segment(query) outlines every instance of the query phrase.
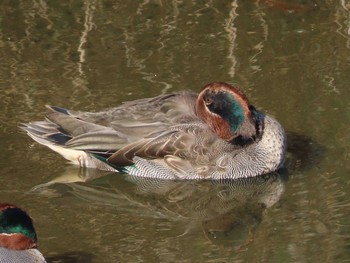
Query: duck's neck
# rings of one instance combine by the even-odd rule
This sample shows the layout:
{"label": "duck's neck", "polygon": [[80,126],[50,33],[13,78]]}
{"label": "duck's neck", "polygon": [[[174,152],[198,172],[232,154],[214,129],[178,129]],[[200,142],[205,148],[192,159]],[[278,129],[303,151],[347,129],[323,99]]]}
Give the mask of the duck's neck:
{"label": "duck's neck", "polygon": [[231,139],[229,142],[233,144],[238,145],[245,146],[258,141],[260,140],[263,134],[264,126],[264,114],[263,114],[259,112],[252,106],[250,106],[251,113],[252,115],[250,119],[245,121],[240,128],[238,135]]}
{"label": "duck's neck", "polygon": [[13,233],[9,234],[5,233],[1,233],[0,236],[0,247],[4,247],[8,249],[17,250],[24,250],[28,249],[35,248],[37,247],[37,243],[32,239],[31,239],[24,235],[19,233]]}

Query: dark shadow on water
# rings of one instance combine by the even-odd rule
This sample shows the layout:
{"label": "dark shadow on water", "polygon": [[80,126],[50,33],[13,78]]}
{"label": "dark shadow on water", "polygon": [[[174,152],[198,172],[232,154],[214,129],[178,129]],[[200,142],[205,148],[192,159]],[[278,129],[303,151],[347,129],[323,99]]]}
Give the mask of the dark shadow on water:
{"label": "dark shadow on water", "polygon": [[322,145],[308,136],[292,132],[287,132],[288,145],[288,149],[286,162],[286,166],[291,177],[295,172],[300,171],[304,171],[312,168],[320,164],[324,157],[325,156],[326,148]]}
{"label": "dark shadow on water", "polygon": [[96,257],[93,254],[81,252],[70,252],[62,254],[46,257],[46,261],[49,263],[88,263],[93,262],[94,257]]}

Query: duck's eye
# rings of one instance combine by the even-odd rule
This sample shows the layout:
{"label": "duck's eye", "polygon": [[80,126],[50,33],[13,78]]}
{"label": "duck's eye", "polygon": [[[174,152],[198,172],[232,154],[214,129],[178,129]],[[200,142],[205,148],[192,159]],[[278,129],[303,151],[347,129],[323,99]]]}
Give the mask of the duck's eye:
{"label": "duck's eye", "polygon": [[212,104],[213,102],[213,100],[209,97],[204,97],[203,99],[205,104],[208,106]]}

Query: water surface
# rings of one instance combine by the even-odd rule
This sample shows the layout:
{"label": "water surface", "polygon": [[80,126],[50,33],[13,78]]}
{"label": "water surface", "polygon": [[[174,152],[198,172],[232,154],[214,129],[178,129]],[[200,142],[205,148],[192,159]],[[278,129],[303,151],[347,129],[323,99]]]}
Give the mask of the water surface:
{"label": "water surface", "polygon": [[[51,262],[325,262],[350,262],[350,182],[349,177],[350,121],[350,3],[344,0],[334,1],[271,0],[249,1],[123,1],[52,1],[40,0],[18,1],[7,0],[0,3],[0,143],[1,147],[0,200],[15,203],[28,210],[34,219],[40,241],[40,249]],[[238,85],[256,107],[276,117],[289,133],[290,145],[286,171],[250,180],[226,183],[192,182],[183,183],[159,182],[140,182],[120,174],[102,174],[96,171],[80,170],[68,164],[58,155],[35,143],[16,127],[19,123],[42,119],[46,104],[82,110],[95,111],[117,105],[123,101],[188,89],[199,91],[204,84],[214,81],[224,81]],[[31,188],[54,181],[48,185]]]}

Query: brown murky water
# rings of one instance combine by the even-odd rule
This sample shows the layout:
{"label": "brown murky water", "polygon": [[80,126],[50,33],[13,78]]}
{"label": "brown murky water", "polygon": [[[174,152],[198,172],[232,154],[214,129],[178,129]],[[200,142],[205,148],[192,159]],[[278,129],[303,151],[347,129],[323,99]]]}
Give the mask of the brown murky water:
{"label": "brown murky water", "polygon": [[[350,262],[350,182],[349,177],[350,121],[350,2],[346,0],[330,1],[265,0],[237,1],[116,1],[104,0],[57,1],[35,0],[21,1],[5,0],[0,3],[0,143],[1,147],[0,200],[15,203],[28,210],[34,219],[40,241],[40,248],[49,262]],[[255,106],[276,117],[288,131],[290,147],[287,163],[288,172],[234,182],[211,183],[207,182],[167,182],[139,181],[122,174],[102,174],[96,171],[81,170],[68,164],[60,156],[38,145],[17,128],[18,123],[41,119],[47,104],[92,111],[114,106],[123,101],[186,89],[200,90],[203,85],[215,81],[225,81],[239,85]]]}

